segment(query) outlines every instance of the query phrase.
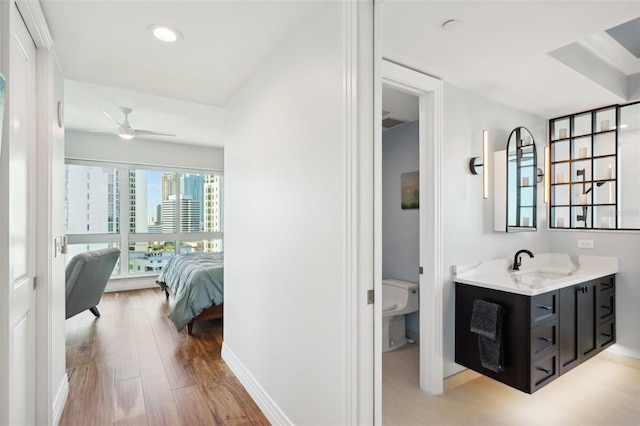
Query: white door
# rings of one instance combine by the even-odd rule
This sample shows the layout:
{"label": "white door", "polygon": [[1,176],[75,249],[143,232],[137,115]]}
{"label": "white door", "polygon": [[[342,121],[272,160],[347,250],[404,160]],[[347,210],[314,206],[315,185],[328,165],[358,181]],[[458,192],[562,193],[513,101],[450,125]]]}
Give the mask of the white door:
{"label": "white door", "polygon": [[[3,158],[2,165],[8,167],[8,173],[3,173],[3,179],[7,179],[8,184],[1,187],[3,191],[8,191],[8,205],[2,209],[9,212],[1,221],[6,230],[3,234],[8,236],[8,274],[2,275],[9,278],[7,287],[2,290],[2,296],[7,298],[8,317],[3,315],[2,320],[6,326],[1,356],[6,360],[4,375],[7,379],[2,382],[3,407],[6,411],[1,417],[11,425],[29,425],[35,423],[35,244],[35,171],[36,111],[36,48],[16,7],[13,3],[10,9],[11,30],[10,49],[10,68],[7,79],[6,121],[8,140],[3,141],[2,156],[8,155],[8,162]],[[1,198],[7,200],[6,195]]]}

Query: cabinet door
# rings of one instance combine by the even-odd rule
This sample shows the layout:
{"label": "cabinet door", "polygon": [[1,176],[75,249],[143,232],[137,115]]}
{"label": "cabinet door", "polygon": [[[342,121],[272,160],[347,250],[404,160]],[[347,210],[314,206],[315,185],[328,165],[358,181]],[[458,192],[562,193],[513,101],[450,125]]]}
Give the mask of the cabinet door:
{"label": "cabinet door", "polygon": [[612,318],[612,320],[600,324],[599,329],[599,349],[601,350],[615,343],[616,339],[615,332],[616,334],[615,322]]}
{"label": "cabinet door", "polygon": [[562,374],[595,355],[599,352],[600,318],[601,309],[598,304],[602,297],[599,291],[599,280],[595,280],[568,287],[560,290],[560,307],[559,324],[560,328],[559,347],[559,355],[560,373]]}
{"label": "cabinet door", "polygon": [[597,282],[594,281],[583,284],[584,292],[579,292],[578,308],[579,312],[578,317],[578,329],[580,354],[583,361],[597,354],[599,346],[598,343],[599,327],[598,314],[598,299]]}
{"label": "cabinet door", "polygon": [[610,291],[599,295],[598,304],[598,316],[597,318],[600,323],[608,321],[615,317],[615,293],[612,291]]}
{"label": "cabinet door", "polygon": [[560,374],[565,373],[580,363],[580,351],[578,329],[579,297],[581,293],[582,284],[574,286],[567,287],[560,290],[559,329],[559,364]]}

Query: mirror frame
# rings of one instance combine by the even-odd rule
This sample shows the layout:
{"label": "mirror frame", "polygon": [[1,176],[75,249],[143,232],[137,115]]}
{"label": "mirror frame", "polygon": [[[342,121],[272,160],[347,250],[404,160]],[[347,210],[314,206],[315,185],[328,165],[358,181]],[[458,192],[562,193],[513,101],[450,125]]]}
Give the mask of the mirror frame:
{"label": "mirror frame", "polygon": [[[530,131],[524,127],[517,127],[511,131],[508,139],[506,153],[506,187],[507,192],[506,203],[507,212],[506,217],[506,232],[537,232],[537,188],[538,180],[537,151],[534,138]],[[524,156],[532,152],[531,165],[528,158]],[[523,215],[523,209],[530,211],[530,215]]]}

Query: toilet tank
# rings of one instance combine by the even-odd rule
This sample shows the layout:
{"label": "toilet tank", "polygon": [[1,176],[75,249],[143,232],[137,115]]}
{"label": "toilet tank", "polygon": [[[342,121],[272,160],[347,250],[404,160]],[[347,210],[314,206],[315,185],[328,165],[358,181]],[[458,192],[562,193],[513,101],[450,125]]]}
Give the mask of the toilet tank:
{"label": "toilet tank", "polygon": [[419,310],[418,284],[396,279],[384,279],[382,282],[382,298],[385,304],[389,301],[393,301],[398,306],[394,309],[398,314],[412,312]]}

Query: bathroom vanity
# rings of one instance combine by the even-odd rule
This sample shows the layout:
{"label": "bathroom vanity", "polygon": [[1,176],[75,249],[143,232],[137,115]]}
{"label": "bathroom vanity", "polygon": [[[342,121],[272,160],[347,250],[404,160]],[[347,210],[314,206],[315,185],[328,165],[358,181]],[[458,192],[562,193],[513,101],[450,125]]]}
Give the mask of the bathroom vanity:
{"label": "bathroom vanity", "polygon": [[[617,258],[589,256],[571,256],[563,254],[541,254],[532,259],[524,258],[519,271],[512,271],[511,259],[491,261],[475,265],[455,267],[455,362],[527,393],[533,393],[559,376],[595,355],[615,342],[615,275],[618,271]],[[498,304],[503,308],[502,325],[502,341],[504,352],[503,369],[497,373],[481,366],[477,335],[471,332],[469,326],[476,298]]]}

